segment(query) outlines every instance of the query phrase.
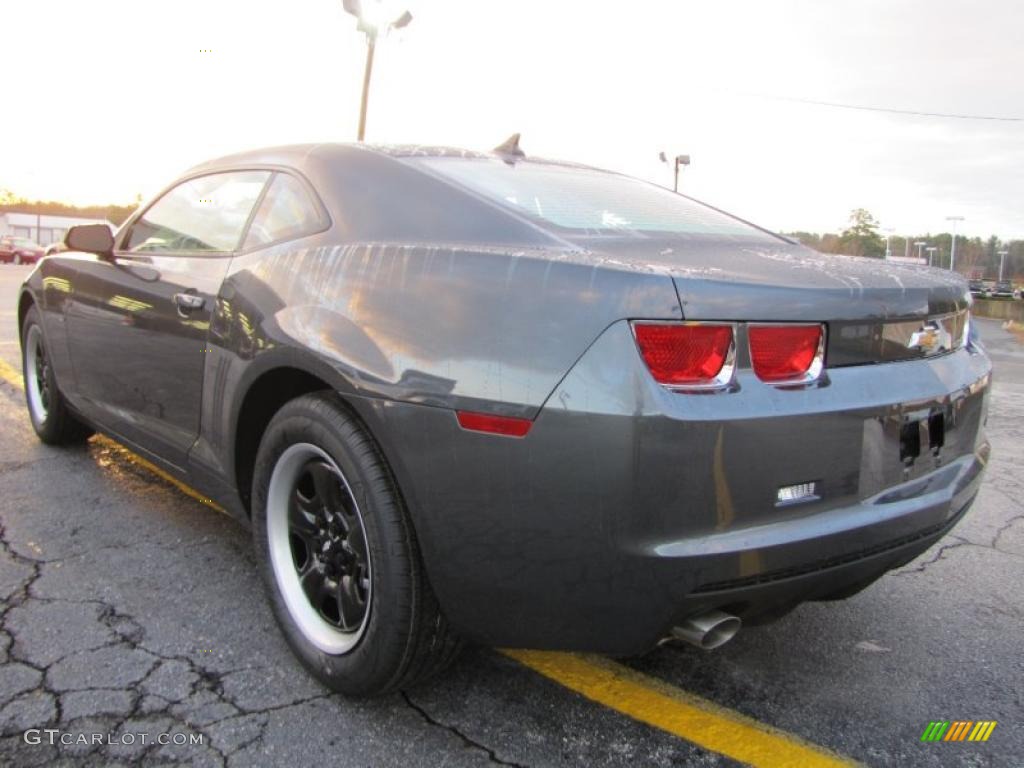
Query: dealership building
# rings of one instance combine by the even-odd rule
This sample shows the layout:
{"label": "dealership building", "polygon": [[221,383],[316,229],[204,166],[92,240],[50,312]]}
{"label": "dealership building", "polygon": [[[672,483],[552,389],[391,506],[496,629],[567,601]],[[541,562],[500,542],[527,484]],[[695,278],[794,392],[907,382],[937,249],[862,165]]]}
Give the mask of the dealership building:
{"label": "dealership building", "polygon": [[110,222],[104,219],[15,212],[0,212],[0,237],[5,236],[26,237],[44,247],[55,242],[61,242],[70,227],[81,224],[105,223],[114,228]]}

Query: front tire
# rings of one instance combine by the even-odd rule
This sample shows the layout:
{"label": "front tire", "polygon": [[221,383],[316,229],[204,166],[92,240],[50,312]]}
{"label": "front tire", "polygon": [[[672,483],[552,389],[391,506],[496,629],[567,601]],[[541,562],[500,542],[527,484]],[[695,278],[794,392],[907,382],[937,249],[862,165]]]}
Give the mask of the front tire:
{"label": "front tire", "polygon": [[412,525],[398,489],[375,442],[333,393],[315,393],[290,401],[274,416],[260,443],[254,475],[253,528],[255,550],[274,615],[293,651],[307,668],[326,686],[351,696],[377,695],[416,683],[446,666],[456,655],[461,644],[448,627],[426,578]]}
{"label": "front tire", "polygon": [[23,373],[26,401],[32,426],[42,442],[53,445],[62,445],[82,442],[91,435],[92,431],[78,420],[70,411],[58,387],[46,345],[38,310],[33,306],[27,311],[22,330],[22,351]]}

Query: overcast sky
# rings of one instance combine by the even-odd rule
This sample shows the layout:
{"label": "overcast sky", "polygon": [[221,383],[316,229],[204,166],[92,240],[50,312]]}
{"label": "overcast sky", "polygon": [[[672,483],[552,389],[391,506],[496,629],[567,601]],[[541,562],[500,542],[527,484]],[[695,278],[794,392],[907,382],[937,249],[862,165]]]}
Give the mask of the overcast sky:
{"label": "overcast sky", "polygon": [[[838,231],[853,207],[865,207],[899,233],[947,230],[946,215],[965,215],[961,233],[1024,239],[1024,121],[961,120],[848,110],[789,101],[805,99],[917,111],[1024,118],[1024,3],[1014,0],[641,2],[555,2],[551,0],[413,0],[393,7],[416,16],[409,28],[380,42],[366,132],[369,141],[432,143],[487,149],[519,130],[526,153],[584,161],[671,185],[671,169],[656,160],[659,150],[693,156],[681,187],[694,196],[776,230]],[[188,166],[213,156],[260,145],[354,139],[365,44],[339,0],[5,0],[2,14],[6,71],[0,141],[0,185],[24,196],[87,202],[123,202],[153,193]]]}

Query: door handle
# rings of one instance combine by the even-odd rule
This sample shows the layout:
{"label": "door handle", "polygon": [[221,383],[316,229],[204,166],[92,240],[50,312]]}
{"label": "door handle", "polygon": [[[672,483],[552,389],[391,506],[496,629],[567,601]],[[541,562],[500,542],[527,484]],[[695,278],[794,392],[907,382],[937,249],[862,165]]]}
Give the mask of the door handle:
{"label": "door handle", "polygon": [[182,311],[188,312],[200,309],[205,305],[205,299],[203,296],[193,293],[178,293],[174,295],[175,302]]}

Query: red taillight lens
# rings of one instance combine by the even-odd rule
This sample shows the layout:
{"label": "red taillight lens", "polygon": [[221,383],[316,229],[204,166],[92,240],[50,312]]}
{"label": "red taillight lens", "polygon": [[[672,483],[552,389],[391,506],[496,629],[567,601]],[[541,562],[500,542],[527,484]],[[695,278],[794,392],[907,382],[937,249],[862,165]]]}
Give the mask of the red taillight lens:
{"label": "red taillight lens", "polygon": [[635,337],[642,357],[656,381],[667,386],[694,387],[711,386],[728,384],[729,375],[723,370],[728,362],[733,344],[733,330],[731,325],[711,324],[682,324],[634,323]]}
{"label": "red taillight lens", "polygon": [[751,325],[748,330],[752,366],[757,376],[765,382],[775,382],[800,380],[810,372],[818,357],[823,331],[821,325]]}
{"label": "red taillight lens", "polygon": [[457,411],[457,418],[459,425],[466,430],[490,433],[513,437],[524,437],[529,431],[532,426],[533,422],[528,419],[498,416],[494,415],[463,411]]}

